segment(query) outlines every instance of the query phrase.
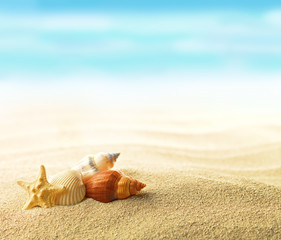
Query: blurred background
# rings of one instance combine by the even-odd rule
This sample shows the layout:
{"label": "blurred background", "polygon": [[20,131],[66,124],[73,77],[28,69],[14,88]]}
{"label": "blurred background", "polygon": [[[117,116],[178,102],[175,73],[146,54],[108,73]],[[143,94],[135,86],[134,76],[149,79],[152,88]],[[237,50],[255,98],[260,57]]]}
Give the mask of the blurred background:
{"label": "blurred background", "polygon": [[20,102],[18,97],[35,102],[43,96],[56,101],[72,100],[119,106],[130,105],[149,107],[150,106],[178,108],[199,106],[210,109],[215,108],[238,109],[247,111],[280,110],[281,42],[281,5],[279,1],[256,1],[250,0],[224,1],[220,0],[212,1],[205,0],[195,1],[156,1],[134,1],[124,0],[116,1],[26,0],[0,1],[0,93],[3,107],[10,103],[16,104]]}

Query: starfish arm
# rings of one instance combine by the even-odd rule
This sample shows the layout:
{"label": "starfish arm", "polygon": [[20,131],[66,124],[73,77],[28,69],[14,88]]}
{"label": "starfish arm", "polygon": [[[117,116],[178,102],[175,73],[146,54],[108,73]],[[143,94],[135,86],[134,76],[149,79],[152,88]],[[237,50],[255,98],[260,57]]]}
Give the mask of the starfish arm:
{"label": "starfish arm", "polygon": [[53,206],[53,205],[50,199],[44,199],[44,201],[40,202],[40,204],[39,205],[43,208],[49,208]]}
{"label": "starfish arm", "polygon": [[32,208],[36,206],[37,205],[36,202],[32,199],[31,199],[27,202],[26,203],[23,208],[23,210],[27,210]]}
{"label": "starfish arm", "polygon": [[28,188],[32,183],[21,181],[17,181],[17,184],[23,188],[27,190],[28,190]]}
{"label": "starfish arm", "polygon": [[42,179],[43,181],[47,181],[46,170],[44,165],[42,165],[40,166],[40,170],[39,174],[38,179]]}

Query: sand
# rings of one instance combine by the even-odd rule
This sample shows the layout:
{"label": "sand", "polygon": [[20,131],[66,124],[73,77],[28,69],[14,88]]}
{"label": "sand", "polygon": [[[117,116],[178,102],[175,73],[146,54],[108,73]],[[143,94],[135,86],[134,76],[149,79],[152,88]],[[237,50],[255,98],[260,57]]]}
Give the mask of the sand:
{"label": "sand", "polygon": [[[0,220],[1,228],[0,239],[154,239],[281,239],[281,115],[276,114],[266,115],[213,111],[195,111],[191,109],[147,109],[131,107],[119,108],[66,104],[45,103],[17,104],[2,111],[0,122]],[[47,209],[38,207],[25,211],[21,209],[27,198],[27,193],[15,183],[19,180],[31,181],[36,178],[41,164],[46,166],[48,176],[70,167],[87,154],[101,152],[122,152],[114,168],[147,184],[141,193],[128,199],[115,201],[105,204],[89,198],[74,206],[57,206]]]}

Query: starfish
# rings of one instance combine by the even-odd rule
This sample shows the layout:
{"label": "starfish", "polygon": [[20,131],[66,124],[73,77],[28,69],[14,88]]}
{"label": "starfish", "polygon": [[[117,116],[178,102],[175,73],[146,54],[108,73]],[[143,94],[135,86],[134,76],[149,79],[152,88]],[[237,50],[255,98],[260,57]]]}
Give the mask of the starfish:
{"label": "starfish", "polygon": [[65,187],[58,186],[50,184],[47,179],[46,175],[46,171],[45,167],[41,164],[39,174],[36,180],[32,182],[17,181],[17,183],[27,191],[29,195],[29,199],[26,203],[22,210],[25,210],[30,209],[36,206],[40,206],[43,208],[49,208],[53,206],[54,204],[55,196],[60,193],[64,191],[65,191]]}

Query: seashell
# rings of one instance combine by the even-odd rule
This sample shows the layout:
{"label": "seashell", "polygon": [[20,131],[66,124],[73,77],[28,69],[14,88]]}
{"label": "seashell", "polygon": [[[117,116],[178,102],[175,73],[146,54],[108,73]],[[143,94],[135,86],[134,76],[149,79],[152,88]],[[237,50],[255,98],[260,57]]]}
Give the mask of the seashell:
{"label": "seashell", "polygon": [[105,171],[111,169],[114,165],[120,153],[108,153],[100,152],[100,153],[93,155],[88,155],[86,156],[74,166],[70,169],[79,171],[82,175],[82,180],[84,183],[94,175],[98,172]]}
{"label": "seashell", "polygon": [[86,192],[85,186],[82,181],[81,175],[78,171],[72,170],[67,170],[59,173],[51,177],[49,181],[52,184],[57,186],[61,186],[65,188],[65,191],[56,195],[53,200],[53,202],[57,205],[71,205],[76,204],[80,202],[84,199]]}
{"label": "seashell", "polygon": [[140,182],[130,177],[126,176],[122,172],[111,170],[107,170],[109,171],[100,172],[96,174],[92,177],[85,183],[86,189],[86,196],[94,199],[101,202],[106,203],[112,201],[116,199],[124,199],[136,194],[143,188],[147,185]]}

